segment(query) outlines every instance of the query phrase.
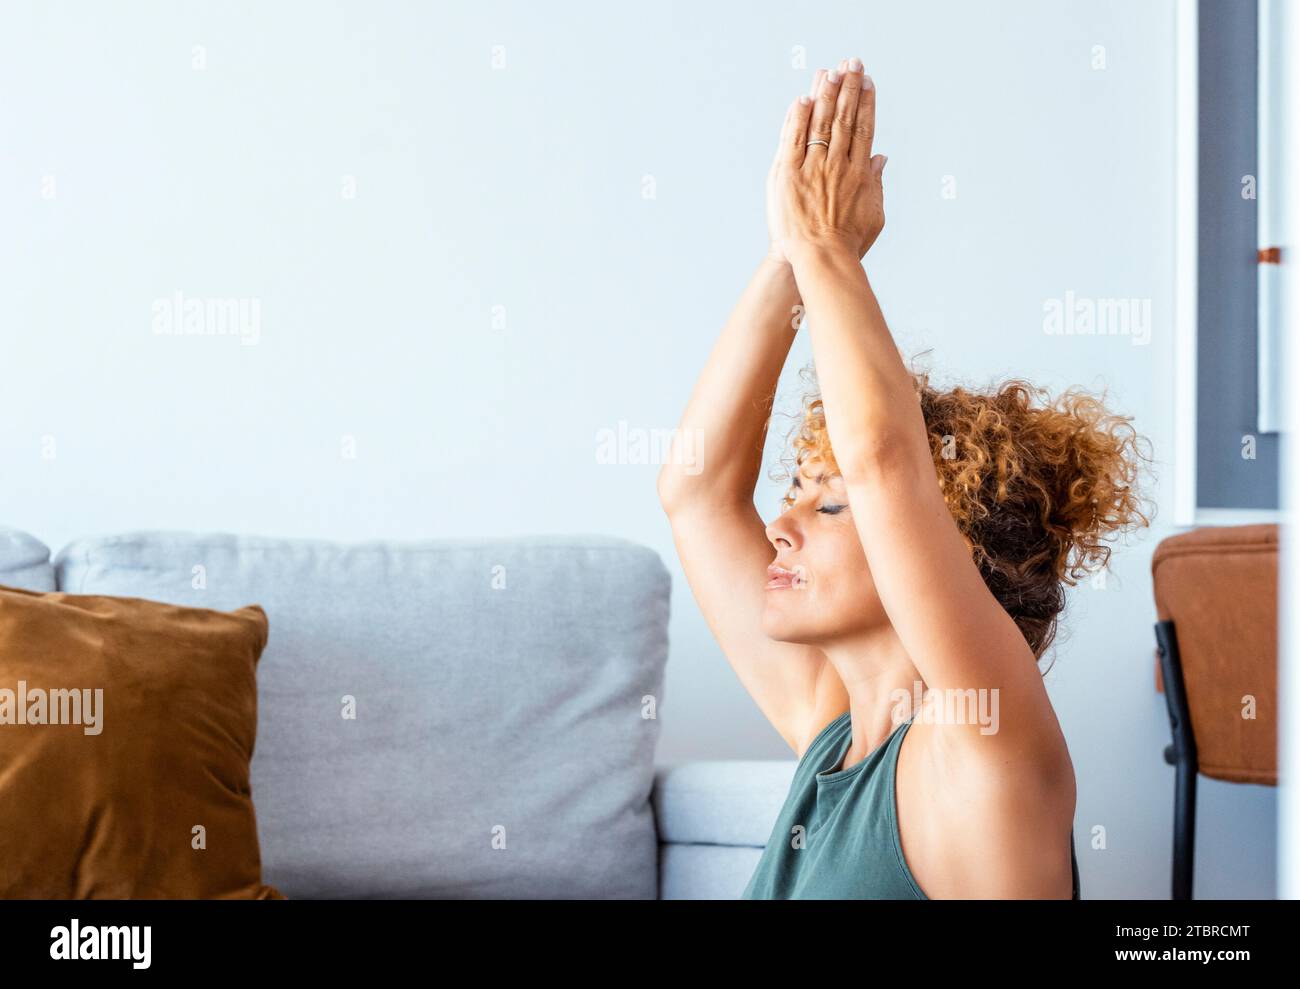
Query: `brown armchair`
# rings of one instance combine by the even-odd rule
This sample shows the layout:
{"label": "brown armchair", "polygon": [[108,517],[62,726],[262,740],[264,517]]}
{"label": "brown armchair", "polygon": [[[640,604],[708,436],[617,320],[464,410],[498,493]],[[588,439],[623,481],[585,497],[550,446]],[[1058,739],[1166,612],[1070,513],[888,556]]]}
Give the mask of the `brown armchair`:
{"label": "brown armchair", "polygon": [[1155,548],[1152,569],[1157,616],[1157,689],[1165,692],[1173,738],[1164,758],[1176,768],[1172,886],[1172,899],[1192,899],[1197,773],[1225,781],[1277,785],[1278,650],[1278,524],[1256,525],[1200,528],[1166,538]]}

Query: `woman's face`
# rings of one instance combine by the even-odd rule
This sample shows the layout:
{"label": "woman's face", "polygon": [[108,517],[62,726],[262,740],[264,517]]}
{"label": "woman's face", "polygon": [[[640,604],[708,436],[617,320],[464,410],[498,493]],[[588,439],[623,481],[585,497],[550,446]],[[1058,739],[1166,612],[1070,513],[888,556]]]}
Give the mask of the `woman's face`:
{"label": "woman's face", "polygon": [[794,481],[795,502],[765,530],[775,550],[773,564],[768,572],[762,623],[763,632],[774,640],[812,644],[822,643],[878,627],[888,620],[880,603],[854,523],[843,481],[837,474],[824,475],[825,467],[819,460],[805,461]]}

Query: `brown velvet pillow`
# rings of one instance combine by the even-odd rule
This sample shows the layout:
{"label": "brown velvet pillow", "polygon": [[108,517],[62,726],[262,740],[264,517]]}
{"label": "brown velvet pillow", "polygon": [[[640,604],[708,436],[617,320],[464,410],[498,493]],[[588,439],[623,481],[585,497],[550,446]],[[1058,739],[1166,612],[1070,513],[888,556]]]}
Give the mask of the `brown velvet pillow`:
{"label": "brown velvet pillow", "polygon": [[36,592],[0,587],[0,898],[269,898],[284,898],[275,888],[263,884],[250,778],[256,728],[256,666],[268,638],[268,617],[255,605],[227,613],[131,598]]}

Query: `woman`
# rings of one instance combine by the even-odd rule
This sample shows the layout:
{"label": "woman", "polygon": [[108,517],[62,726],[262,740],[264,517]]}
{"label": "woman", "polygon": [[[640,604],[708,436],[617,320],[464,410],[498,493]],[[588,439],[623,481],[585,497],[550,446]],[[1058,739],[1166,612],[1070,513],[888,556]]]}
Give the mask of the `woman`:
{"label": "woman", "polygon": [[[883,227],[882,155],[872,155],[876,91],[856,58],[818,75],[812,92],[789,107],[766,189],[770,247],[707,360],[676,435],[706,436],[715,458],[687,471],[675,454],[661,472],[658,489],[689,584],[720,646],[755,702],[800,758],[789,794],[745,898],[1078,898],[1073,832],[1076,792],[1071,759],[1037,665],[1053,636],[1066,584],[1109,560],[1101,540],[1142,520],[1133,486],[1137,436],[1090,395],[1070,392],[1054,405],[1034,406],[1034,387],[1014,380],[989,393],[935,389],[903,365],[861,262]],[[773,392],[797,328],[800,305],[808,318],[820,393],[806,398],[784,513],[765,527],[753,504]]]}

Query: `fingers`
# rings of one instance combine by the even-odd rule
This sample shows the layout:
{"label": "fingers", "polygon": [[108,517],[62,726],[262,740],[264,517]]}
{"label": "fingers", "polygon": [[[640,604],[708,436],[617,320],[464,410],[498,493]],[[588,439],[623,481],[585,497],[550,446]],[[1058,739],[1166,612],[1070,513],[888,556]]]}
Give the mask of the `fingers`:
{"label": "fingers", "polygon": [[800,167],[803,162],[808,121],[811,110],[811,101],[805,102],[806,97],[801,97],[789,107],[786,127],[783,133],[783,140],[781,152],[784,162],[790,167]]}
{"label": "fingers", "polygon": [[800,167],[804,162],[809,121],[814,105],[812,98],[818,92],[827,70],[819,69],[815,76],[811,91],[806,103],[802,97],[791,105],[787,116],[786,127],[783,131],[782,153],[790,167]]}
{"label": "fingers", "polygon": [[810,100],[815,99],[822,85],[827,73],[827,69],[818,69],[814,77],[813,83],[810,90],[809,95]]}
{"label": "fingers", "polygon": [[823,68],[816,71],[808,96],[795,101],[789,106],[782,126],[781,137],[778,145],[777,158],[797,167],[803,163],[809,122],[814,100],[828,71]]}
{"label": "fingers", "polygon": [[853,127],[853,137],[849,154],[850,161],[865,171],[872,158],[872,148],[875,130],[876,102],[876,92],[874,83],[870,76],[863,74],[857,112]]}
{"label": "fingers", "polygon": [[862,64],[855,56],[847,62],[841,64],[845,66],[840,85],[832,122],[830,144],[827,155],[831,158],[846,161],[850,159],[850,151],[854,138],[855,121],[858,114],[863,83]]}
{"label": "fingers", "polygon": [[[793,105],[782,137],[787,149],[787,161],[796,167],[808,162],[824,161],[829,158],[849,161],[864,174],[877,168],[872,156],[875,128],[876,92],[873,80],[864,72],[861,62],[855,57],[840,62],[836,70],[818,70],[813,83],[811,106]],[[826,144],[808,144],[824,140]]]}
{"label": "fingers", "polygon": [[806,141],[818,140],[828,142],[824,144],[815,144],[806,148],[805,163],[824,160],[832,135],[832,126],[836,111],[842,69],[847,63],[842,61],[839,68],[828,71],[815,96]]}

